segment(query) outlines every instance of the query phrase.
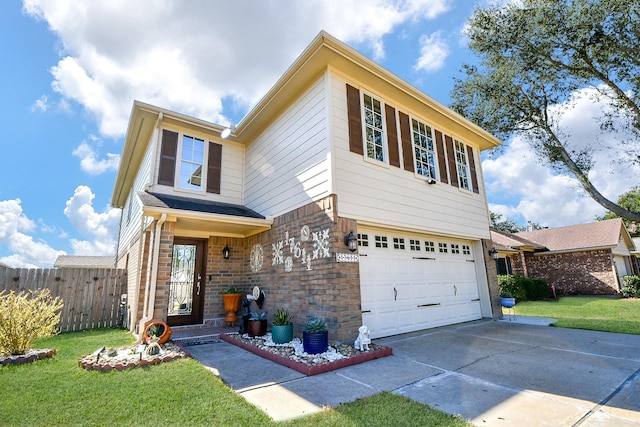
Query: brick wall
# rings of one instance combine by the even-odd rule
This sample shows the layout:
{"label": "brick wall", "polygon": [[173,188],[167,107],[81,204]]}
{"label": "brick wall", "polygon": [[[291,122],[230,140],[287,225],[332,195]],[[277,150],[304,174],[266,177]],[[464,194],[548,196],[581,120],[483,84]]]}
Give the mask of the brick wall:
{"label": "brick wall", "polygon": [[[276,308],[284,307],[294,315],[294,332],[301,337],[303,325],[309,317],[319,317],[326,321],[330,339],[339,341],[355,339],[361,320],[359,277],[359,265],[355,263],[336,263],[336,253],[349,253],[342,239],[350,231],[356,231],[355,221],[337,217],[335,196],[330,196],[320,201],[315,202],[276,218],[270,231],[245,239],[244,269],[247,273],[246,292],[257,284],[265,293],[265,303],[262,309],[269,312],[269,319]],[[263,262],[260,271],[253,271],[251,267],[251,253],[258,244],[263,250]],[[287,257],[292,261],[291,266],[287,267]],[[308,239],[302,227],[309,230]],[[257,309],[253,303],[252,310]]]}
{"label": "brick wall", "polygon": [[503,316],[500,300],[500,292],[498,284],[496,268],[496,262],[489,254],[489,249],[494,248],[493,241],[482,239],[482,250],[484,258],[485,270],[487,278],[489,290],[489,295],[491,306],[493,319],[501,319]]}
{"label": "brick wall", "polygon": [[[207,246],[207,258],[205,284],[204,311],[204,319],[220,318],[226,316],[222,297],[222,293],[229,287],[234,286],[242,290],[246,295],[250,290],[247,285],[244,266],[246,247],[244,239],[214,236],[209,238]],[[230,248],[230,254],[229,259],[224,259],[221,252],[226,245]]]}
{"label": "brick wall", "polygon": [[557,294],[571,295],[576,294],[604,295],[609,294],[615,294],[619,292],[618,282],[609,250],[597,250],[584,252],[541,255],[536,256],[532,253],[525,253],[525,258],[528,269],[529,277],[545,279],[549,286],[555,285]]}

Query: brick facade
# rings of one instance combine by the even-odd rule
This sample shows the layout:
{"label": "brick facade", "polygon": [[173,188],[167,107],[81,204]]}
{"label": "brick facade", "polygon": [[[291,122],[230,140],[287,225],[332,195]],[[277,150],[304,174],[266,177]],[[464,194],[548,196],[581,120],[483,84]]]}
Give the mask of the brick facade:
{"label": "brick facade", "polygon": [[496,262],[489,254],[489,250],[494,247],[492,240],[486,240],[482,239],[482,249],[489,290],[489,295],[491,306],[493,319],[502,319],[503,315],[500,300],[500,290],[499,288],[496,270]]}
{"label": "brick facade", "polygon": [[514,261],[514,273],[533,278],[545,279],[549,286],[554,286],[558,295],[573,295],[577,294],[602,295],[617,294],[619,290],[618,280],[613,263],[611,252],[607,250],[583,251],[582,252],[542,254],[535,255],[528,252],[524,254],[525,260],[528,270],[527,276],[516,270]]}

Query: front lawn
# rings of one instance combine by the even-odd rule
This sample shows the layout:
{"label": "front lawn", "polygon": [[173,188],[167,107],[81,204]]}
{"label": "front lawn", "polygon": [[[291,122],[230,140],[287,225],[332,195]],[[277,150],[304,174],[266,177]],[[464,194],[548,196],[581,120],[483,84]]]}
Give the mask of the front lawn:
{"label": "front lawn", "polygon": [[36,341],[34,348],[56,348],[58,353],[54,358],[23,365],[0,367],[0,426],[47,426],[72,425],[105,426],[135,425],[192,426],[380,426],[395,425],[469,426],[463,420],[447,415],[404,397],[388,393],[383,393],[310,416],[284,423],[276,423],[232,390],[195,360],[183,359],[157,365],[117,372],[88,371],[78,367],[78,359],[103,346],[118,347],[131,344],[133,340],[130,334],[113,328],[63,334]]}
{"label": "front lawn", "polygon": [[516,303],[516,315],[546,317],[553,318],[558,320],[555,326],[559,327],[623,333],[640,335],[640,299],[626,299],[611,297],[572,296],[568,297],[562,297],[557,300],[537,301],[524,301]]}

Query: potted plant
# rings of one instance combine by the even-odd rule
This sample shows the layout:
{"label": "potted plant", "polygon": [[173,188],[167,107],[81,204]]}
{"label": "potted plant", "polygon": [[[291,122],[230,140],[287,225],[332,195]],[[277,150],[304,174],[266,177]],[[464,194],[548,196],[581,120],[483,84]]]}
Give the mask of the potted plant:
{"label": "potted plant", "polygon": [[328,333],[324,320],[317,318],[311,318],[305,324],[303,332],[303,348],[306,353],[313,354],[322,353],[328,350]]}
{"label": "potted plant", "polygon": [[247,334],[251,337],[260,336],[264,336],[266,333],[267,327],[266,312],[258,313],[252,311],[250,317],[247,323]]}
{"label": "potted plant", "polygon": [[240,291],[236,287],[232,286],[225,290],[222,295],[224,303],[224,309],[227,314],[224,321],[232,324],[238,319],[236,313],[240,306],[240,302],[242,295]]}
{"label": "potted plant", "polygon": [[152,340],[157,339],[157,344],[164,344],[170,339],[172,332],[169,326],[165,322],[158,320],[154,320],[149,323],[145,329],[142,337],[145,344],[149,344]]}
{"label": "potted plant", "polygon": [[274,313],[272,320],[272,339],[274,343],[280,344],[290,342],[293,338],[293,319],[290,313],[282,307]]}
{"label": "potted plant", "polygon": [[500,301],[502,306],[506,308],[510,308],[514,307],[516,303],[515,299],[511,293],[506,291],[500,293]]}

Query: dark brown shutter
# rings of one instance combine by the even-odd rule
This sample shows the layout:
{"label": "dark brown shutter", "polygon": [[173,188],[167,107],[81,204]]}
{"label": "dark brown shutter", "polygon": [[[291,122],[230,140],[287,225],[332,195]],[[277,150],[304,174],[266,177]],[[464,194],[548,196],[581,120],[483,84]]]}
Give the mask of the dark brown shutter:
{"label": "dark brown shutter", "polygon": [[448,183],[446,163],[446,158],[442,133],[438,130],[434,130],[435,134],[436,149],[437,153],[440,181],[444,183]]}
{"label": "dark brown shutter", "polygon": [[221,169],[222,145],[216,143],[210,142],[209,147],[207,171],[207,181],[206,192],[211,193],[220,194],[221,180]]}
{"label": "dark brown shutter", "polygon": [[474,193],[479,193],[478,181],[473,150],[473,148],[467,145],[467,154],[469,165],[471,177],[472,185],[472,189]]}
{"label": "dark brown shutter", "polygon": [[346,85],[347,97],[347,103],[349,138],[349,147],[351,152],[362,155],[364,155],[362,131],[360,97],[360,93],[358,89],[348,84]]}
{"label": "dark brown shutter", "polygon": [[399,112],[399,116],[403,157],[404,169],[411,172],[414,172],[413,152],[413,148],[411,130],[409,116],[403,112]]}
{"label": "dark brown shutter", "polygon": [[457,168],[456,161],[455,152],[453,144],[453,139],[449,136],[445,134],[445,137],[447,152],[449,171],[449,176],[451,185],[457,187],[459,186],[458,181]]}
{"label": "dark brown shutter", "polygon": [[395,109],[389,105],[385,104],[386,123],[387,131],[388,146],[389,158],[389,163],[393,166],[400,167],[400,163],[397,128],[396,121]]}
{"label": "dark brown shutter", "polygon": [[158,179],[158,184],[163,185],[173,186],[174,184],[177,149],[178,137],[178,133],[166,130],[163,130],[161,148],[160,161]]}

